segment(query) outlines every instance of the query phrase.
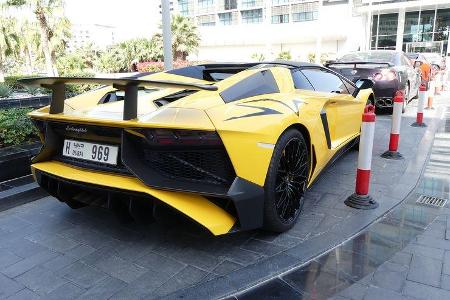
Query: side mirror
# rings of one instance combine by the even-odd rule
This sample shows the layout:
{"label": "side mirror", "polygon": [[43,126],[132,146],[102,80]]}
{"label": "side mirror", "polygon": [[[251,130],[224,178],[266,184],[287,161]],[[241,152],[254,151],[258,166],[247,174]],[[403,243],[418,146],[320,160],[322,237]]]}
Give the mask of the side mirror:
{"label": "side mirror", "polygon": [[422,61],[415,61],[413,66],[414,66],[415,69],[419,68],[423,63]]}
{"label": "side mirror", "polygon": [[360,79],[356,81],[355,84],[359,90],[364,89],[368,89],[373,87],[374,83],[372,80],[368,79]]}

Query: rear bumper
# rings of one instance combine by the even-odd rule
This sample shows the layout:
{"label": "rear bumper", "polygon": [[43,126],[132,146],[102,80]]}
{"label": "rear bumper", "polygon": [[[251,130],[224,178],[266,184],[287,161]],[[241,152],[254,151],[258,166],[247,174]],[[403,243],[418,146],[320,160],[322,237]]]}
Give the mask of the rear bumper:
{"label": "rear bumper", "polygon": [[233,231],[254,229],[262,226],[263,220],[264,191],[262,187],[238,177],[234,181],[226,194],[220,197],[208,197],[193,193],[177,192],[157,189],[144,184],[137,178],[114,173],[109,173],[79,168],[55,161],[47,161],[33,164],[31,168],[39,185],[52,195],[64,201],[63,195],[67,196],[74,192],[74,185],[83,188],[87,191],[91,188],[101,190],[106,199],[112,195],[129,197],[133,200],[133,195],[140,199],[151,201],[161,201],[179,211],[203,226],[215,235],[221,235]]}

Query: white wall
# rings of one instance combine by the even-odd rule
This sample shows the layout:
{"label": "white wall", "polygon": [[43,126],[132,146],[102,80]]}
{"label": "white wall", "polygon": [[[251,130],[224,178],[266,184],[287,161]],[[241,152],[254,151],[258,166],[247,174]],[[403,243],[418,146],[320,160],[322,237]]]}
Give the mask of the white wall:
{"label": "white wall", "polygon": [[274,59],[282,51],[290,51],[293,60],[307,60],[308,54],[316,51],[316,40],[320,33],[322,37],[322,53],[338,53],[344,51],[354,51],[364,43],[364,25],[362,17],[352,17],[351,5],[342,5],[325,6],[320,10],[319,20],[313,21],[282,24],[268,24],[264,22],[256,24],[246,24],[223,26],[219,25],[208,27],[199,27],[201,41],[198,53],[190,56],[190,60],[233,61],[250,61],[253,53],[264,53],[266,60]]}

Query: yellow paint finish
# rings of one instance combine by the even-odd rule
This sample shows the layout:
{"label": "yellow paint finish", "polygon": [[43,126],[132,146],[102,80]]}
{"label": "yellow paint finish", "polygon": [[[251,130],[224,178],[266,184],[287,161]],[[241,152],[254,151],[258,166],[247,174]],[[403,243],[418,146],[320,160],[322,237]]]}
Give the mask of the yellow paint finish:
{"label": "yellow paint finish", "polygon": [[222,209],[211,202],[204,197],[192,194],[159,190],[147,186],[137,179],[132,177],[93,171],[72,167],[62,163],[53,161],[32,164],[33,173],[37,170],[72,181],[125,190],[144,193],[152,196],[166,203],[194,220],[205,227],[215,235],[220,235],[228,233],[235,223],[235,218]]}
{"label": "yellow paint finish", "polygon": [[141,117],[137,120],[124,121],[120,120],[103,119],[92,117],[85,117],[81,118],[75,115],[57,114],[50,114],[36,110],[28,115],[35,119],[53,121],[69,122],[75,124],[81,124],[98,125],[111,127],[130,128],[134,128],[138,127],[143,128],[160,128],[183,129],[191,129],[213,131],[215,129],[205,112],[201,110],[165,107],[150,114]]}

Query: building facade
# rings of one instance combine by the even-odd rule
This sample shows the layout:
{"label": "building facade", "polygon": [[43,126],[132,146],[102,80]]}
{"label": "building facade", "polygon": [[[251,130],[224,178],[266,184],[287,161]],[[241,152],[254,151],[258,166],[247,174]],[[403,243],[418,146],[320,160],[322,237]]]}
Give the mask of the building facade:
{"label": "building facade", "polygon": [[117,29],[113,26],[97,24],[72,24],[72,36],[69,42],[68,46],[69,50],[72,50],[84,47],[90,44],[94,44],[96,48],[103,49],[115,43],[116,43]]}
{"label": "building facade", "polygon": [[448,27],[450,23],[450,0],[292,0],[174,0],[174,12],[192,18],[199,28],[201,43],[197,54],[192,55],[190,59],[199,60],[232,61],[247,61],[255,58],[274,59],[282,52],[288,51],[293,59],[299,60],[326,59],[332,59],[344,52],[373,49],[393,49],[415,51],[423,50],[447,53],[448,35]]}
{"label": "building facade", "polygon": [[366,46],[372,49],[391,49],[402,50],[408,52],[435,52],[445,55],[448,53],[448,44],[450,21],[450,1],[429,0],[423,1],[410,1],[402,0],[398,1],[376,0],[371,1],[365,0],[358,3],[357,8],[359,12],[364,15],[370,25],[368,29],[370,38],[369,45]]}

